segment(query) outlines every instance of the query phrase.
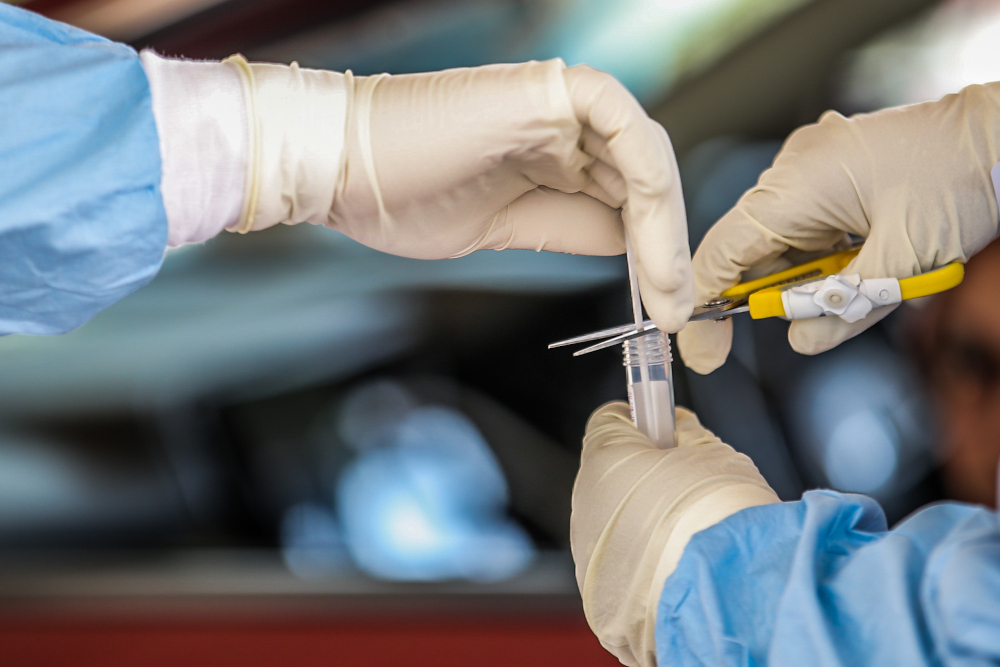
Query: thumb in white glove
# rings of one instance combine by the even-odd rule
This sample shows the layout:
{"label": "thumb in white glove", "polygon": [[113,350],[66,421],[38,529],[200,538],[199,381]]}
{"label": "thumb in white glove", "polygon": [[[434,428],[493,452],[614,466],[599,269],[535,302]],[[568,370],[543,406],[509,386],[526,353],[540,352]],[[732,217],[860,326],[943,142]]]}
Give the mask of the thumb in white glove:
{"label": "thumb in white glove", "polygon": [[[787,252],[833,250],[844,241],[846,232],[866,239],[864,247],[843,274],[859,274],[861,278],[904,278],[968,259],[998,234],[998,207],[990,170],[1000,161],[1000,82],[981,86],[971,86],[942,100],[846,118],[830,111],[816,124],[801,128],[791,135],[771,168],[705,236],[693,259],[696,302],[703,303],[742,280],[788,267]],[[789,328],[789,341],[796,351],[810,355],[828,350],[884,318],[895,306],[877,308],[855,323],[832,317],[794,321]],[[678,336],[679,351],[686,365],[700,373],[709,373],[724,362],[731,346],[732,324],[727,321],[690,323]]]}
{"label": "thumb in white glove", "polygon": [[676,409],[677,448],[659,449],[631,423],[628,405],[617,401],[599,408],[588,422],[578,477],[574,486],[571,525],[571,542],[586,618],[602,645],[626,665],[650,667],[656,664],[654,633],[656,609],[664,583],[676,566],[691,536],[742,509],[779,501],[749,458],[735,451],[701,426],[694,414],[682,408]]}

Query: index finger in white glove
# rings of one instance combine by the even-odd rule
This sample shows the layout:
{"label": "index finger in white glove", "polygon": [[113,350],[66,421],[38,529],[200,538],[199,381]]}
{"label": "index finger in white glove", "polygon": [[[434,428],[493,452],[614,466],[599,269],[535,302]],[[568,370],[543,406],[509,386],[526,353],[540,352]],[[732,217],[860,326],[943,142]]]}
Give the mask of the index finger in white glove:
{"label": "index finger in white glove", "polygon": [[[578,66],[566,70],[565,77],[571,101],[578,120],[584,125],[585,151],[619,172],[626,196],[622,216],[636,254],[636,267],[643,301],[651,317],[662,330],[672,332],[679,330],[687,320],[693,308],[693,299],[686,219],[677,164],[668,136],[661,126],[650,119],[632,95],[611,76],[585,66]],[[601,187],[613,196],[619,187],[611,174],[603,174],[596,165],[591,174]]]}

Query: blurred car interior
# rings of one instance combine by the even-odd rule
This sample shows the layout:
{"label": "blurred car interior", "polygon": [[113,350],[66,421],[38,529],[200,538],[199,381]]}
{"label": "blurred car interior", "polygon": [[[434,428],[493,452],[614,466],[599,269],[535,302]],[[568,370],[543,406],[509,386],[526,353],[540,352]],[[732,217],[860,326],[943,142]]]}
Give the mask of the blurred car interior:
{"label": "blurred car interior", "polygon": [[[583,618],[568,547],[570,497],[584,425],[593,408],[626,395],[621,357],[614,349],[577,358],[546,343],[630,320],[625,260],[513,251],[438,261],[407,260],[370,250],[331,230],[300,224],[173,250],[155,281],[68,335],[0,338],[0,642],[12,664],[289,664],[617,664],[590,633]],[[1000,79],[1000,2],[903,0],[295,0],[24,0],[13,3],[129,44],[189,58],[246,57],[368,74],[412,72],[554,57],[607,70],[622,80],[671,135],[681,166],[692,248],[771,163],[787,133],[830,109],[852,113],[933,99],[971,83]],[[962,466],[960,436],[941,437],[951,408],[925,387],[972,352],[928,335],[928,311],[905,308],[834,351],[808,358],[791,352],[784,322],[736,316],[733,353],[722,369],[703,377],[673,363],[678,404],[694,409],[707,427],[752,459],[783,500],[819,486],[871,494],[895,522],[925,503],[951,496],[992,504],[990,494],[961,495],[968,475],[996,468],[997,447]],[[997,488],[993,473],[976,488]]]}

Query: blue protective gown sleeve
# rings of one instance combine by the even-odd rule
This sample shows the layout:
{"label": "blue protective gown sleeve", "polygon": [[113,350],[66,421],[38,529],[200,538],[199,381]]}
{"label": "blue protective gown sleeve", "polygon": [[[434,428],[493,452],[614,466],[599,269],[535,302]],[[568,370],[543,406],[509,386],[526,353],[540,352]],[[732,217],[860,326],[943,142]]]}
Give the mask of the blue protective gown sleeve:
{"label": "blue protective gown sleeve", "polygon": [[159,189],[161,174],[159,146],[148,82],[135,50],[0,2],[0,333],[55,334],[74,329],[104,308],[152,279],[162,262],[167,236],[167,220]]}
{"label": "blue protective gown sleeve", "polygon": [[997,514],[980,507],[951,503],[927,507],[889,531],[879,504],[866,497],[817,491],[806,493],[801,501],[745,509],[693,537],[674,573],[667,579],[658,608],[656,631],[658,662],[662,666],[707,665],[773,666],[948,665],[1000,665],[1000,525]]}

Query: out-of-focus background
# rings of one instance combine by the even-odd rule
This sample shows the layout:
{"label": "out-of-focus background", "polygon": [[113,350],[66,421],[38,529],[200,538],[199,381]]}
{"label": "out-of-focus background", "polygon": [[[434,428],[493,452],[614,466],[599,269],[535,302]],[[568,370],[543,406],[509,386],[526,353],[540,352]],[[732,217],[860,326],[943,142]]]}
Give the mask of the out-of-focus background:
{"label": "out-of-focus background", "polygon": [[[409,665],[615,665],[585,627],[568,547],[570,496],[584,423],[595,406],[626,394],[619,352],[612,350],[579,358],[545,348],[550,341],[630,320],[624,259],[490,251],[438,262],[401,259],[366,249],[333,231],[301,225],[240,237],[230,235],[170,253],[157,280],[70,334],[53,338],[11,337],[0,340],[0,648],[9,664]],[[849,114],[939,98],[968,84],[1000,79],[1000,2],[979,0],[173,0],[24,0],[14,3],[132,45],[195,58],[221,58],[238,51],[251,58],[365,73],[397,73],[554,57],[603,69],[619,77],[671,134],[681,165],[692,247],[769,165],[787,133],[831,108]],[[678,403],[695,409],[708,427],[751,458],[784,500],[818,486],[872,494],[895,522],[921,504],[948,497],[992,504],[1000,428],[968,434],[1000,378],[1000,322],[954,331],[955,312],[979,311],[972,297],[899,311],[880,325],[828,354],[805,358],[790,351],[784,321],[735,318],[734,352],[724,367],[704,378],[673,365]],[[943,378],[973,392],[960,409],[927,386]],[[976,271],[990,304],[992,255]]]}

